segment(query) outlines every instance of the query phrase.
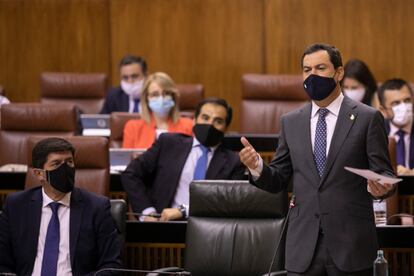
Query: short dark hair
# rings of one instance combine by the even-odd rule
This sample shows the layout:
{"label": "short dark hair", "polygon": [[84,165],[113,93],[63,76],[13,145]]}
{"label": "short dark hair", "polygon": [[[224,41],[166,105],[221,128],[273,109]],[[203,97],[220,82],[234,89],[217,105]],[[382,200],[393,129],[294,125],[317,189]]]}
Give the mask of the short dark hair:
{"label": "short dark hair", "polygon": [[123,66],[133,64],[135,63],[140,65],[143,73],[145,76],[147,73],[147,64],[144,58],[140,57],[141,56],[126,55],[120,60],[119,64],[119,68],[121,68]]}
{"label": "short dark hair", "polygon": [[220,98],[211,97],[209,98],[204,99],[197,104],[195,112],[195,119],[196,117],[196,120],[199,115],[202,107],[206,104],[213,104],[223,106],[226,110],[226,127],[230,125],[232,118],[232,109],[225,100]]}
{"label": "short dark hair", "polygon": [[310,45],[308,48],[306,48],[302,56],[301,62],[301,66],[303,69],[303,61],[305,56],[319,51],[323,50],[327,51],[328,54],[331,62],[334,66],[335,69],[343,65],[341,55],[338,49],[332,45],[320,43]]}
{"label": "short dark hair", "polygon": [[35,145],[32,151],[32,164],[34,168],[43,169],[44,165],[47,161],[48,155],[51,153],[61,152],[65,152],[70,151],[74,156],[75,148],[69,142],[61,138],[51,137],[52,138],[47,138],[40,141]]}
{"label": "short dark hair", "polygon": [[394,78],[386,81],[378,88],[378,95],[379,101],[382,106],[385,106],[385,91],[388,90],[400,90],[403,86],[407,86],[411,95],[413,95],[413,92],[410,85],[409,86],[408,82],[402,79],[398,78]]}
{"label": "short dark hair", "polygon": [[366,64],[362,61],[358,59],[351,59],[345,64],[344,69],[344,77],[341,82],[346,78],[354,79],[364,85],[366,92],[362,101],[364,103],[370,105],[371,103],[372,96],[378,88],[377,83],[373,75]]}

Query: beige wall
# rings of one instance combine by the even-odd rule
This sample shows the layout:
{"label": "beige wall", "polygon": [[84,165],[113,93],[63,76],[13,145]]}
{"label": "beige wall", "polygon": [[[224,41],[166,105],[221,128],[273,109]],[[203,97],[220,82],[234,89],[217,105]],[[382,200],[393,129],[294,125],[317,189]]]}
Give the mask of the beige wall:
{"label": "beige wall", "polygon": [[93,72],[106,72],[115,86],[119,80],[117,63],[124,54],[129,53],[143,56],[148,60],[150,72],[166,71],[179,83],[202,83],[205,87],[207,96],[225,97],[234,106],[236,115],[232,128],[237,129],[240,98],[240,78],[243,73],[300,73],[300,57],[304,48],[310,43],[321,41],[334,44],[341,50],[345,61],[350,58],[360,58],[367,62],[380,82],[396,75],[414,82],[414,64],[412,56],[414,41],[414,19],[411,15],[414,8],[414,2],[410,0],[390,1],[386,0],[174,0],[0,0],[0,83],[5,87],[8,97],[13,101],[36,101],[39,97],[39,74],[44,71]]}

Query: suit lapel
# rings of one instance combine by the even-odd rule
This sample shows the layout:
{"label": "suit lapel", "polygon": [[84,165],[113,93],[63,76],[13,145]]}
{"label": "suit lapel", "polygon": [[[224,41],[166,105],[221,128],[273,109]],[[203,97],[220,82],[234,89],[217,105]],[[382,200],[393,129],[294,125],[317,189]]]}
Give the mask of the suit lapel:
{"label": "suit lapel", "polygon": [[[310,128],[310,124],[312,105],[313,104],[309,103],[301,111],[301,118],[298,122],[297,129],[300,130],[300,135],[303,135],[303,139],[297,140],[301,143],[300,147],[303,148],[303,157],[307,159],[305,164],[311,164],[310,169],[314,178],[318,179],[320,178],[318,173],[314,159],[314,155],[312,149],[311,132]],[[311,183],[315,183],[313,180]]]}
{"label": "suit lapel", "polygon": [[330,147],[329,152],[327,157],[327,161],[325,171],[320,184],[322,184],[331,169],[334,162],[342,146],[348,135],[350,130],[357,118],[358,114],[355,109],[356,105],[351,102],[347,97],[344,97],[338,116]]}
{"label": "suit lapel", "polygon": [[72,269],[73,271],[76,249],[78,241],[80,228],[82,217],[83,209],[84,205],[82,201],[82,197],[78,189],[74,188],[71,195],[70,208],[70,254]]}
{"label": "suit lapel", "polygon": [[[176,166],[171,166],[168,168],[173,170],[169,172],[169,173],[172,179],[174,179],[175,186],[171,188],[174,193],[175,193],[177,186],[178,186],[181,175],[181,173],[183,169],[187,159],[192,149],[193,138],[191,137],[182,136],[180,140],[178,142],[176,147],[174,147],[174,156],[175,160],[173,161],[178,165]],[[180,153],[185,152],[185,155]]]}
{"label": "suit lapel", "polygon": [[34,266],[34,262],[36,258],[37,253],[38,241],[39,234],[43,200],[41,187],[34,189],[32,194],[31,200],[28,204],[27,212],[27,216],[28,227],[25,227],[29,233],[28,245],[27,245],[29,260],[32,260],[32,267]]}
{"label": "suit lapel", "polygon": [[221,146],[219,146],[215,151],[206,172],[206,179],[217,179],[221,170],[226,166],[227,162],[227,158]]}

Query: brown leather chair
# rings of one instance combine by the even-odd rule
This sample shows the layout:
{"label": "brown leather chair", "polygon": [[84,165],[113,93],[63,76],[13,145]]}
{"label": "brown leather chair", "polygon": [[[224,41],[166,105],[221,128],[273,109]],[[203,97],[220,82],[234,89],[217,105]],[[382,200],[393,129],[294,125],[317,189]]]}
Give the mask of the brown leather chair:
{"label": "brown leather chair", "polygon": [[280,128],[280,117],[284,114],[305,104],[309,100],[302,86],[303,80],[301,75],[275,75],[253,74],[246,74],[242,76],[242,98],[241,105],[240,132],[245,133],[250,133],[271,134],[278,133]]}
{"label": "brown leather chair", "polygon": [[110,132],[111,130],[110,139],[110,147],[113,148],[122,148],[123,137],[123,133],[124,127],[127,122],[128,121],[132,119],[140,119],[140,115],[136,113],[120,112],[112,112],[110,115]]}
{"label": "brown leather chair", "polygon": [[105,98],[107,87],[107,78],[106,74],[100,73],[89,74],[69,73],[52,73],[46,72],[41,74],[40,78],[41,92],[41,103],[67,103],[76,104],[84,114],[98,114],[102,107]]}
{"label": "brown leather chair", "polygon": [[[71,143],[75,148],[75,165],[76,169],[75,178],[75,184],[76,186],[97,194],[108,196],[109,194],[109,181],[110,177],[109,172],[109,158],[108,139],[100,137],[71,136],[73,137],[61,137]],[[29,137],[26,157],[29,169],[26,178],[25,189],[40,185],[40,184],[32,171],[32,150],[35,144],[41,140],[51,136],[38,136],[36,137]]]}
{"label": "brown leather chair", "polygon": [[11,163],[20,164],[27,164],[27,147],[26,142],[28,137],[33,135],[68,136],[76,135],[77,129],[77,124],[76,107],[72,105],[60,104],[48,105],[37,103],[26,103],[12,104],[2,106],[1,111],[1,115],[2,121],[0,133],[0,166]]}
{"label": "brown leather chair", "polygon": [[194,112],[197,105],[204,97],[204,90],[203,85],[199,84],[177,84],[177,86],[179,93],[179,105],[180,111],[185,112]]}
{"label": "brown leather chair", "polygon": [[[123,132],[125,125],[129,120],[134,119],[140,119],[140,115],[136,113],[120,112],[112,112],[110,115],[110,148],[122,148],[123,138]],[[194,112],[188,111],[183,111],[185,112],[180,112],[180,116],[192,119],[194,118]]]}
{"label": "brown leather chair", "polygon": [[2,85],[0,85],[0,95],[3,96],[5,95],[5,91]]}

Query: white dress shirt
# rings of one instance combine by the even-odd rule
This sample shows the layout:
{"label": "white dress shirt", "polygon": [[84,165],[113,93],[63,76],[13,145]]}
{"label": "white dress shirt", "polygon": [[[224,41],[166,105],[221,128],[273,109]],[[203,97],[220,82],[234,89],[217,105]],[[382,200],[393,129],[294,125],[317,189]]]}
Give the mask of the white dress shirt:
{"label": "white dress shirt", "polygon": [[[325,108],[329,110],[329,113],[325,117],[326,122],[327,126],[327,147],[326,152],[328,155],[331,143],[331,142],[335,128],[339,113],[344,97],[342,93]],[[310,121],[310,128],[311,136],[312,152],[314,149],[316,126],[319,116],[319,111],[320,107],[316,103],[312,101],[312,107]],[[260,177],[263,167],[263,160],[259,154],[258,164],[257,168],[253,170],[249,170],[255,180]]]}
{"label": "white dress shirt", "polygon": [[[71,193],[67,193],[62,199],[58,201],[61,204],[58,209],[58,213],[60,228],[60,235],[59,252],[57,268],[57,275],[62,276],[72,275],[70,256],[70,243],[69,239],[70,227],[70,203]],[[53,201],[44,191],[42,187],[42,192],[43,198],[41,219],[38,240],[37,253],[32,274],[34,276],[41,275],[42,264],[44,251],[45,241],[49,222],[52,216],[52,209],[47,205]]]}
{"label": "white dress shirt", "polygon": [[[410,121],[406,126],[401,129],[405,132],[404,138],[405,154],[405,159],[404,161],[405,165],[404,166],[408,168],[410,167],[409,161],[410,155],[410,145],[411,133],[412,121]],[[400,129],[391,122],[390,125],[390,129],[389,136],[394,137],[396,142],[397,144],[400,138],[397,134],[398,130]]]}
{"label": "white dress shirt", "polygon": [[[182,171],[176,191],[173,202],[171,207],[176,208],[181,205],[185,205],[187,213],[188,216],[189,204],[189,186],[194,177],[194,173],[197,161],[201,157],[202,153],[200,146],[200,143],[194,136],[193,141],[192,148],[188,156]],[[217,146],[213,147],[210,147],[210,151],[208,153],[208,157],[207,170],[213,156]],[[148,214],[156,212],[156,210],[154,207],[150,207],[143,210],[142,214]],[[140,217],[140,220],[143,220],[143,217]]]}

